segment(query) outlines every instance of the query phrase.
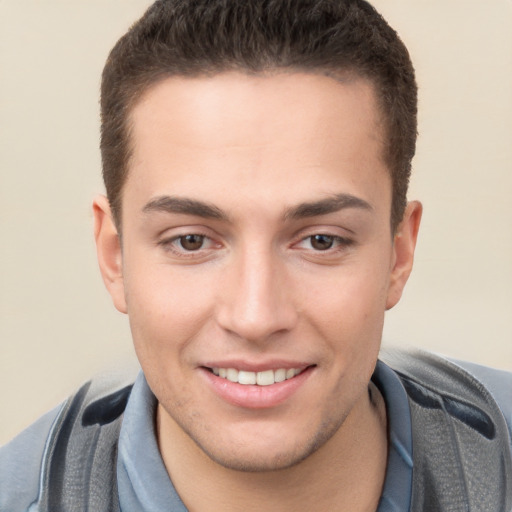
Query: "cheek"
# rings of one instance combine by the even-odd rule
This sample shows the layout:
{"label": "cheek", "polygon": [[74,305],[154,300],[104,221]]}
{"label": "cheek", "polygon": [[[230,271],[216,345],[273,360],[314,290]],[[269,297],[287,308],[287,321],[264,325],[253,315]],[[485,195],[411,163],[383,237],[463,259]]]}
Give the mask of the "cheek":
{"label": "cheek", "polygon": [[372,324],[379,323],[384,316],[388,281],[386,275],[381,272],[373,272],[366,270],[351,269],[341,272],[336,276],[332,276],[329,280],[329,285],[310,287],[310,292],[306,295],[307,306],[303,309],[315,312],[315,316],[330,330],[342,329],[353,330],[360,330],[371,329]]}
{"label": "cheek", "polygon": [[339,375],[354,374],[353,378],[362,377],[363,380],[370,377],[379,351],[381,341],[387,292],[388,277],[385,266],[375,261],[375,265],[370,265],[359,268],[355,266],[341,270],[329,280],[329,286],[310,287],[311,293],[306,295],[306,304],[303,310],[308,312],[309,322],[328,344],[331,357],[330,364],[336,366]]}
{"label": "cheek", "polygon": [[177,272],[168,265],[162,264],[136,264],[144,259],[127,258],[124,270],[125,290],[129,319],[136,351],[140,358],[161,358],[167,352],[175,352],[181,350],[209,318],[211,305],[214,302],[208,293],[213,287],[204,281],[204,276],[199,276],[191,272]]}

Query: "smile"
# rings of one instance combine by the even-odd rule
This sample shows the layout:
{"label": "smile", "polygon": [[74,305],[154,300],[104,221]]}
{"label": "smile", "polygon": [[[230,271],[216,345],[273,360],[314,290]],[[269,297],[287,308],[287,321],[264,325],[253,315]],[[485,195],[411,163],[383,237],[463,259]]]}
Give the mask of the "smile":
{"label": "smile", "polygon": [[212,368],[211,370],[213,374],[234,383],[245,385],[249,385],[268,386],[288,380],[300,374],[304,370],[299,368],[288,368],[290,369],[281,368],[273,370],[273,369],[257,372],[239,370],[232,368]]}
{"label": "smile", "polygon": [[281,363],[277,362],[259,367],[255,365],[251,369],[248,364],[239,364],[244,369],[237,369],[234,362],[229,363],[226,361],[222,367],[220,362],[201,367],[202,373],[211,389],[218,397],[232,405],[248,409],[266,409],[274,407],[292,398],[310,379],[315,372],[316,365],[309,365],[296,362],[294,366],[283,367]]}

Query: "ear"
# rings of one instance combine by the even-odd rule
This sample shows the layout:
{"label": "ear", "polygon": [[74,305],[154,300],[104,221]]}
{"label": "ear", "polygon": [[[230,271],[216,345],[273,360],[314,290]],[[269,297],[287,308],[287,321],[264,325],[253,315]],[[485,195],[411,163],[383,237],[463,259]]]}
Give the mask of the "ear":
{"label": "ear", "polygon": [[393,261],[391,271],[386,305],[386,309],[390,309],[396,305],[400,299],[404,288],[413,267],[414,254],[422,213],[422,205],[419,201],[408,202],[403,219],[399,225],[394,236],[393,251]]}
{"label": "ear", "polygon": [[114,222],[112,216],[108,199],[104,196],[97,196],[93,202],[94,232],[96,244],[98,261],[103,280],[106,287],[111,296],[115,307],[122,313],[127,313],[124,285],[122,259],[121,242]]}

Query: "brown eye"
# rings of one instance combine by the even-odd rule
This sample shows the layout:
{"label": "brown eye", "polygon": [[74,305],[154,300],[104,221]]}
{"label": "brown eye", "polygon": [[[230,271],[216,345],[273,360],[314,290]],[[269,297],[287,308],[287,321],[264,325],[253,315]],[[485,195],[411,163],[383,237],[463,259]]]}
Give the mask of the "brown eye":
{"label": "brown eye", "polygon": [[179,237],[179,242],[182,248],[187,251],[196,251],[202,248],[204,242],[205,236],[202,235],[191,234]]}
{"label": "brown eye", "polygon": [[310,237],[310,242],[313,249],[321,251],[331,249],[334,244],[335,237],[327,235],[317,234],[319,235],[314,235]]}

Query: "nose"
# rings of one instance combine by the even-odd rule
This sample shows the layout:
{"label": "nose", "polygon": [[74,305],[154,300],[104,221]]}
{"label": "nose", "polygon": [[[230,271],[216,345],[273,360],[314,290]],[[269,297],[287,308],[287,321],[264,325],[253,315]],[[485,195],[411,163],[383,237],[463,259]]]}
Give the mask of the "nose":
{"label": "nose", "polygon": [[224,283],[219,283],[221,290],[217,311],[217,320],[221,327],[240,338],[255,343],[263,343],[282,333],[289,332],[297,322],[297,310],[295,306],[285,264],[270,250],[262,250],[247,248],[239,257],[235,257]]}

